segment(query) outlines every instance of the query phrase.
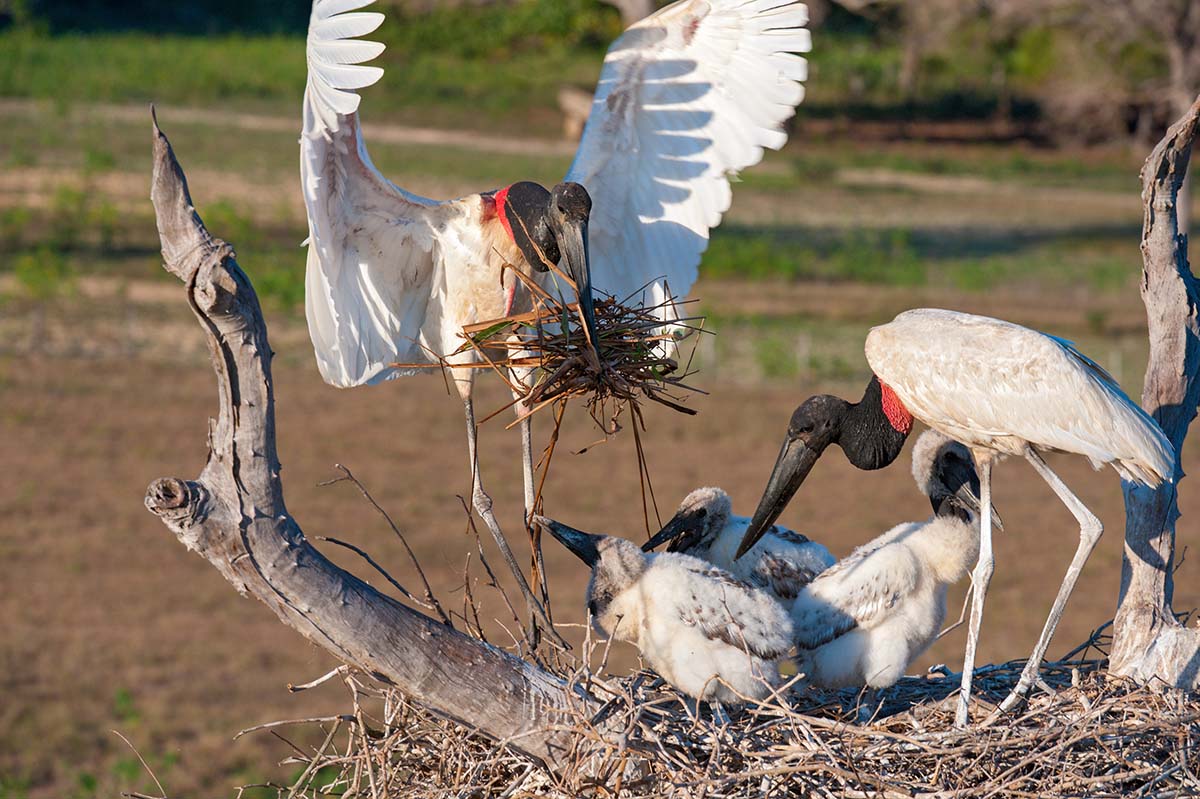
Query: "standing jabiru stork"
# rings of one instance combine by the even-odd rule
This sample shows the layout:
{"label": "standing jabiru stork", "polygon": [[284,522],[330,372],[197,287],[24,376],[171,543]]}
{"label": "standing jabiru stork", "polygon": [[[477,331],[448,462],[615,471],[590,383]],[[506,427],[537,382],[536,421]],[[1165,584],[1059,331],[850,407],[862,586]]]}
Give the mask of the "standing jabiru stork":
{"label": "standing jabiru stork", "polygon": [[973,572],[972,610],[956,719],[959,726],[967,724],[973,666],[985,596],[993,570],[991,482],[992,461],[1010,454],[1026,458],[1080,524],[1080,543],[1055,600],[1048,619],[1016,687],[1000,707],[1004,712],[1015,706],[1034,684],[1042,659],[1083,566],[1102,534],[1102,524],[1047,465],[1039,453],[1050,451],[1085,455],[1096,468],[1110,463],[1124,480],[1152,487],[1175,479],[1175,451],[1157,423],[1126,395],[1110,375],[1068,341],[1001,320],[941,309],[918,309],[902,313],[890,323],[871,329],[864,350],[873,374],[861,402],[853,403],[828,395],[812,396],[794,411],[779,457],[739,552],[747,551],[783,510],[826,447],[837,443],[855,467],[871,470],[887,466],[898,456],[915,419],[969,447],[975,460],[981,485],[981,535],[978,561]]}
{"label": "standing jabiru stork", "polygon": [[[730,175],[760,161],[765,148],[780,148],[787,139],[782,127],[802,98],[809,38],[805,5],[787,0],[683,0],[633,25],[609,50],[577,156],[564,182],[550,192],[528,181],[442,203],[400,190],[379,173],[370,160],[361,131],[357,91],[380,80],[382,69],[361,65],[382,53],[384,45],[358,39],[380,26],[383,14],[359,11],[374,0],[314,0],[307,42],[308,76],[301,143],[301,172],[310,232],[306,285],[306,314],[319,368],[324,380],[341,388],[378,383],[413,372],[396,364],[448,362],[460,366],[478,360],[475,352],[458,353],[463,325],[528,310],[531,300],[506,262],[547,283],[543,267],[559,258],[579,287],[584,326],[592,328],[590,286],[621,299],[642,293],[648,307],[661,307],[664,322],[676,318],[670,296],[687,294],[709,235],[731,203]],[[473,369],[451,369],[465,407],[475,508],[486,521],[533,608],[537,605],[501,533],[478,475],[472,392]],[[528,418],[522,424],[526,517],[535,502]]]}

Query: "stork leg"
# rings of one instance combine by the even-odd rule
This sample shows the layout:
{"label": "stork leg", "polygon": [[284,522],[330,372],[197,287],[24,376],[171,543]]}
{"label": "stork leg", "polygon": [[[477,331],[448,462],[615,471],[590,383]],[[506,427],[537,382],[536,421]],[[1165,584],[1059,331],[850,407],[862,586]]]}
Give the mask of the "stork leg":
{"label": "stork leg", "polygon": [[883,690],[865,686],[859,693],[856,714],[857,725],[864,726],[870,723],[881,710],[883,703]]}
{"label": "stork leg", "polygon": [[1014,708],[1037,682],[1041,663],[1085,563],[1099,541],[1103,531],[1103,524],[1066,485],[1059,477],[1032,448],[1027,448],[1025,457],[1070,511],[1080,525],[1080,542],[1062,583],[1042,632],[1016,686],[999,707],[997,713],[1006,712]]}
{"label": "stork leg", "polygon": [[980,503],[982,509],[980,527],[980,548],[977,563],[972,573],[972,598],[967,640],[955,721],[957,728],[965,727],[969,721],[969,705],[975,660],[986,594],[994,569],[992,538],[991,474],[993,458],[992,453],[975,451],[974,456],[980,484]]}
{"label": "stork leg", "polygon": [[494,515],[492,498],[484,491],[479,472],[477,446],[477,432],[472,399],[467,395],[464,400],[468,439],[468,451],[472,472],[472,500],[474,508],[490,530],[503,557],[515,577],[524,596],[530,613],[529,632],[531,646],[536,648],[539,636],[538,621],[543,624],[553,642],[564,649],[568,647],[555,630],[546,612],[534,595]]}
{"label": "stork leg", "polygon": [[[529,536],[533,561],[533,569],[538,590],[548,615],[550,612],[548,590],[539,533],[529,523],[535,511],[536,493],[532,439],[532,417],[524,416],[519,424],[522,441],[522,470],[524,489],[524,523]],[[515,384],[526,384],[532,375],[533,369],[516,368],[512,370]],[[516,413],[521,416],[529,410],[514,390],[514,397],[517,401],[514,407]]]}

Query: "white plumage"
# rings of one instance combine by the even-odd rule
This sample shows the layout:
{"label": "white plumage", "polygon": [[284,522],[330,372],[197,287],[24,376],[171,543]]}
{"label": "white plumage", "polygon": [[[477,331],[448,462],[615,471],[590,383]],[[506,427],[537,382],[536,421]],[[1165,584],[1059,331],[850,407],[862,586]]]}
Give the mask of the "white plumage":
{"label": "white plumage", "polygon": [[768,594],[699,559],[676,553],[643,553],[635,543],[619,537],[586,534],[548,519],[539,520],[551,534],[593,568],[586,595],[592,620],[599,633],[637,645],[647,664],[678,689],[696,699],[726,703],[764,699],[779,681],[778,661],[792,646],[792,626],[785,610]]}
{"label": "white plumage", "polygon": [[744,556],[735,559],[735,553],[750,522],[750,518],[733,515],[730,496],[721,488],[707,487],[694,490],[682,501],[674,517],[642,549],[650,550],[669,540],[668,552],[677,552],[699,558],[729,573],[735,578],[767,591],[786,608],[790,606],[802,588],[836,561],[825,546],[789,529],[774,524]]}
{"label": "white plumage", "polygon": [[[647,303],[663,304],[663,319],[676,318],[666,287],[678,297],[689,292],[709,233],[730,205],[729,175],[760,160],[764,147],[781,147],[786,139],[782,126],[802,97],[806,62],[795,53],[809,50],[805,6],[786,0],[683,0],[632,26],[607,53],[592,112],[567,180],[551,193],[528,182],[441,203],[412,194],[390,183],[372,164],[361,132],[358,91],[380,80],[384,70],[362,65],[382,53],[382,44],[359,40],[382,24],[383,14],[360,11],[374,0],[313,0],[306,50],[308,69],[300,144],[302,186],[310,232],[306,277],[306,316],[319,370],[326,381],[341,388],[376,383],[413,372],[413,365],[447,362],[465,405],[475,508],[487,524],[534,612],[544,618],[505,540],[478,477],[472,392],[475,371],[465,367],[481,357],[472,347],[460,352],[462,326],[529,310],[530,293],[506,265],[511,265],[570,302],[572,292],[549,272],[534,270],[553,244],[570,260],[563,231],[554,228],[555,212],[565,212],[558,190],[583,186],[592,199],[576,206],[569,235],[579,268],[572,273],[590,313],[591,287],[622,299],[645,287]],[[535,500],[529,420],[522,421],[526,513]],[[521,188],[526,202],[513,202]],[[556,236],[545,239],[548,223]]]}
{"label": "white plumage", "polygon": [[1088,457],[1096,468],[1110,463],[1125,479],[1153,486],[1171,478],[1175,464],[1172,446],[1150,416],[1128,397],[1107,371],[1078,351],[1071,342],[1002,320],[939,309],[918,309],[902,313],[890,323],[873,328],[866,338],[865,353],[874,374],[893,390],[914,417],[966,444],[1003,454],[1023,456],[1027,444],[1044,451],[1076,453]]}
{"label": "white plumage", "polygon": [[[1068,341],[1001,320],[940,309],[917,309],[900,314],[892,323],[871,329],[864,346],[870,367],[912,416],[970,446],[980,469],[984,503],[990,502],[991,460],[1012,454],[1024,456],[1074,515],[1080,527],[1080,541],[1043,630],[1015,689],[1001,705],[1002,712],[1014,707],[1035,682],[1042,659],[1084,565],[1104,531],[1101,522],[1043,461],[1039,451],[1055,451],[1085,455],[1097,469],[1110,463],[1123,479],[1152,487],[1174,479],[1175,457],[1172,445],[1155,421],[1127,396],[1111,376]],[[967,724],[974,661],[986,592],[994,568],[990,513],[984,512],[979,561],[973,574],[974,589],[957,720],[960,726]]]}
{"label": "white plumage", "polygon": [[648,306],[686,295],[696,278],[701,255],[708,245],[709,230],[718,225],[731,203],[730,176],[761,161],[765,148],[780,149],[788,140],[782,126],[803,98],[808,62],[798,54],[811,49],[806,6],[792,0],[686,0],[672,4],[630,27],[608,50],[580,147],[566,178],[586,185],[595,202],[591,232],[594,286],[620,299],[645,287]]}
{"label": "white plumage", "polygon": [[[922,491],[941,506],[939,511],[926,521],[901,523],[864,545],[814,579],[797,597],[791,609],[798,646],[797,666],[812,684],[827,687],[862,686],[885,688],[897,682],[908,666],[935,640],[945,619],[947,587],[965,577],[977,559],[979,547],[978,485],[963,477],[974,477],[969,450],[939,434],[929,430],[918,439],[913,451],[913,475]],[[953,475],[956,486],[947,485],[947,473]]]}

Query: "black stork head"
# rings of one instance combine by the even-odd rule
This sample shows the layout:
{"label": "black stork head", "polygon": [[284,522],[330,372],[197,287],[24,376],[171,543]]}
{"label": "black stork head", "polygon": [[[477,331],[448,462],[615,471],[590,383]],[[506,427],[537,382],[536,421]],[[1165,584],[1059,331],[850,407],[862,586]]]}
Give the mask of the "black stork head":
{"label": "black stork head", "polygon": [[572,182],[559,183],[551,192],[535,182],[521,181],[495,193],[496,210],[503,225],[531,267],[540,272],[547,272],[552,265],[562,264],[577,287],[582,319],[589,342],[595,347],[597,340],[591,284],[588,227],[592,203],[587,190],[580,184]]}
{"label": "black stork head", "polygon": [[839,445],[853,466],[865,470],[879,469],[892,463],[901,451],[912,425],[912,417],[891,391],[884,386],[873,376],[861,400],[856,404],[828,394],[810,397],[794,411],[779,455],[751,522],[739,546],[736,557],[740,557],[756,543],[783,511],[826,448],[832,444]]}

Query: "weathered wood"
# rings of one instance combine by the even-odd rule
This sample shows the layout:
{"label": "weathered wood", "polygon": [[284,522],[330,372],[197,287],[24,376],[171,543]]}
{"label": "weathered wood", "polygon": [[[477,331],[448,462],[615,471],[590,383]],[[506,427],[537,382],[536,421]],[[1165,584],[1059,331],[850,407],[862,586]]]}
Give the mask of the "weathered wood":
{"label": "weathered wood", "polygon": [[160,479],[149,486],[145,503],[186,545],[210,561],[240,592],[267,604],[281,620],[340,659],[392,685],[435,712],[459,722],[557,768],[565,765],[575,737],[563,730],[567,707],[588,711],[593,703],[561,680],[531,664],[444,625],[384,595],[336,566],[311,546],[285,506],[276,447],[270,348],[259,302],[230,245],[210,235],[193,207],[184,174],[155,120],[152,195],[166,268],[186,284],[187,298],[205,333],[218,383],[219,413],[209,427],[209,458],[198,480]]}
{"label": "weathered wood", "polygon": [[[1180,453],[1200,398],[1200,291],[1187,259],[1187,237],[1179,233],[1177,203],[1200,120],[1200,97],[1185,115],[1171,127],[1142,168],[1144,214],[1142,298],[1147,308],[1151,348],[1141,402],[1154,416]],[[1177,465],[1175,482],[1154,490],[1125,483],[1126,529],[1121,583],[1109,672],[1148,682],[1191,688],[1200,686],[1200,630],[1182,627],[1172,613],[1175,524],[1179,517],[1177,492],[1183,469]]]}

